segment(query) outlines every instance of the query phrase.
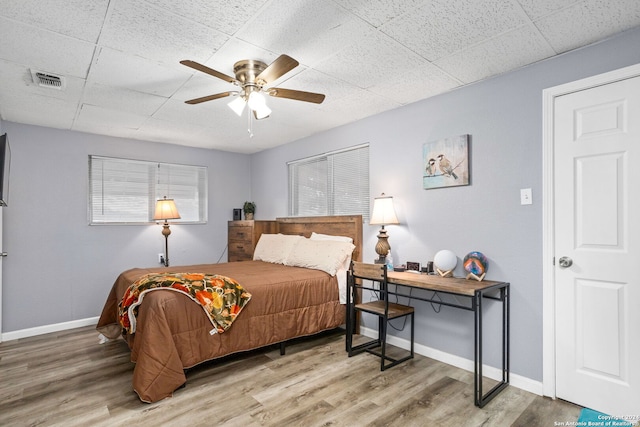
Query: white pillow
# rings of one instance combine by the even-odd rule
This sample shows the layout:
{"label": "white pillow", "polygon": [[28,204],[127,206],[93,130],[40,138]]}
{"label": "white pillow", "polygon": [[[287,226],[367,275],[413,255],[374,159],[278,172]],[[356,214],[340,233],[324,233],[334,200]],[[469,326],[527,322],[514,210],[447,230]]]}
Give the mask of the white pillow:
{"label": "white pillow", "polygon": [[336,276],[338,284],[339,298],[340,304],[346,304],[347,300],[347,271],[349,270],[351,262],[351,256],[348,256],[343,263],[336,272]]}
{"label": "white pillow", "polygon": [[330,240],[346,242],[353,243],[353,239],[351,237],[343,236],[339,236],[323,234],[312,232],[310,239],[315,240]]}
{"label": "white pillow", "polygon": [[284,264],[296,242],[302,239],[306,240],[303,236],[295,235],[273,234],[262,234],[255,248],[253,259],[256,260],[273,263]]}
{"label": "white pillow", "polygon": [[352,243],[332,240],[321,240],[303,239],[296,242],[284,265],[302,267],[321,270],[335,277],[336,272],[343,264],[347,257],[349,257],[355,247]]}

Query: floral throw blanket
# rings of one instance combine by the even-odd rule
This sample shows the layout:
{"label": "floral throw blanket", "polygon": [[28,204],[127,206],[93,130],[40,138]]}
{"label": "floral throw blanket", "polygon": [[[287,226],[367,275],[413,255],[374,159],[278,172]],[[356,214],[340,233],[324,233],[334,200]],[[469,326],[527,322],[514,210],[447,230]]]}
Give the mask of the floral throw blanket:
{"label": "floral throw blanket", "polygon": [[162,289],[180,292],[185,294],[202,306],[214,327],[211,333],[222,333],[229,329],[232,323],[243,308],[251,298],[251,294],[245,291],[241,285],[229,277],[212,274],[190,273],[151,273],[141,277],[128,288],[118,306],[119,321],[125,331],[130,334],[135,334],[137,307],[141,304],[146,293],[155,290]]}

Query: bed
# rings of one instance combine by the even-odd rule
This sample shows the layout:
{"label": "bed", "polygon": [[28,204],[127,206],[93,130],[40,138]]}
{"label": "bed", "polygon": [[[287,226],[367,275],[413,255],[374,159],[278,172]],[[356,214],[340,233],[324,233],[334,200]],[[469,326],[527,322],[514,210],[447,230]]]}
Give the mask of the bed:
{"label": "bed", "polygon": [[[280,343],[282,350],[285,342],[294,338],[311,335],[345,324],[345,308],[338,281],[344,271],[337,269],[336,277],[322,270],[265,261],[271,256],[264,243],[261,258],[256,247],[257,260],[240,262],[151,268],[135,268],[122,272],[117,278],[111,289],[98,322],[97,330],[108,339],[124,338],[131,350],[131,359],[135,364],[132,382],[133,388],[143,402],[155,402],[170,396],[186,382],[185,370],[201,363],[232,354]],[[166,291],[148,292],[137,309],[135,334],[126,333],[119,321],[118,306],[128,288],[139,279],[153,273],[198,273],[224,276],[235,279],[252,297],[225,332],[217,334],[212,327],[212,322],[200,305],[183,293]],[[362,216],[331,216],[324,217],[276,218],[276,234],[305,237],[305,243],[310,243],[312,233],[319,236],[342,236],[352,238],[354,248],[350,259],[361,261]],[[263,242],[275,235],[265,235]]]}

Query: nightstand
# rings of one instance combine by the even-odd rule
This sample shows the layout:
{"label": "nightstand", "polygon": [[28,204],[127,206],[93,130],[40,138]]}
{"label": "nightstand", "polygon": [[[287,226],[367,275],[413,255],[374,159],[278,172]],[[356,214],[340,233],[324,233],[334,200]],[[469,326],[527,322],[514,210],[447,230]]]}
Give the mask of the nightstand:
{"label": "nightstand", "polygon": [[276,232],[276,222],[265,220],[243,220],[239,221],[228,221],[228,261],[231,262],[252,260],[254,251],[257,243],[260,237],[263,233],[272,234]]}

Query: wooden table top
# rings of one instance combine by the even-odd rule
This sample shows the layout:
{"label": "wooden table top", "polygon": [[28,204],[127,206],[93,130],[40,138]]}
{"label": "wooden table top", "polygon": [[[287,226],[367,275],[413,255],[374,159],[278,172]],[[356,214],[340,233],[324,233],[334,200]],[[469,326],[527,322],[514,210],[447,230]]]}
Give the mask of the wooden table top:
{"label": "wooden table top", "polygon": [[403,272],[389,271],[387,275],[389,284],[397,284],[430,290],[447,292],[462,295],[473,296],[476,292],[499,285],[508,285],[504,282],[484,280],[483,281],[469,280],[462,278],[442,277],[438,275],[430,275],[419,273]]}

